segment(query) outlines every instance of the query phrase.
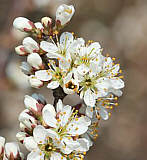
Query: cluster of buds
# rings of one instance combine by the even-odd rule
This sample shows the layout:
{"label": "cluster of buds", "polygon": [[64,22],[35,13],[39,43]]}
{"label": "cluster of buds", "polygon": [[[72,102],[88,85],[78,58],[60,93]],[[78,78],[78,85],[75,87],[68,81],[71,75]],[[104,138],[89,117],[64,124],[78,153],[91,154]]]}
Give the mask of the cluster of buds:
{"label": "cluster of buds", "polygon": [[[103,50],[99,42],[88,41],[87,44],[83,38],[77,38],[74,33],[66,32],[60,33],[61,29],[69,22],[73,15],[75,10],[74,7],[63,4],[57,8],[55,24],[51,18],[47,17],[42,18],[40,22],[35,23],[23,17],[19,17],[14,20],[13,26],[17,29],[23,32],[26,32],[30,35],[24,39],[21,45],[15,48],[17,54],[26,57],[26,61],[22,62],[20,67],[23,73],[27,75],[31,86],[35,88],[40,88],[46,84],[48,88],[53,90],[54,102],[54,106],[47,103],[43,96],[34,93],[32,96],[25,96],[24,102],[26,109],[20,114],[19,119],[21,132],[17,133],[16,137],[30,152],[27,158],[29,160],[40,159],[61,160],[83,160],[84,156],[93,143],[90,139],[96,139],[98,136],[99,119],[107,120],[110,117],[112,108],[118,105],[117,100],[122,94],[121,90],[124,86],[123,76],[121,74],[120,65],[115,63],[115,58],[112,58],[108,55],[102,55]],[[62,101],[66,95],[70,95],[73,94],[77,94],[83,100],[83,104],[76,105],[72,107],[68,105],[64,106]]]}
{"label": "cluster of buds", "polygon": [[10,142],[5,144],[5,139],[4,137],[0,137],[0,160],[23,160],[24,158],[24,156],[20,151],[18,144],[14,142]]}
{"label": "cluster of buds", "polygon": [[75,108],[68,105],[64,106],[61,100],[58,101],[56,109],[53,105],[47,104],[43,96],[36,94],[31,95],[33,96],[25,96],[24,102],[26,109],[20,113],[19,118],[21,132],[17,133],[16,137],[17,137],[20,142],[24,144],[24,145],[30,152],[27,159],[30,160],[47,158],[48,159],[54,159],[56,160],[61,159],[81,160],[92,145],[91,140],[84,135],[88,130],[88,129],[91,124],[91,120],[87,117],[83,115],[80,116]]}
{"label": "cluster of buds", "polygon": [[15,28],[23,32],[30,34],[38,39],[44,39],[48,40],[50,36],[54,36],[56,31],[58,31],[60,30],[69,22],[73,15],[75,11],[73,6],[72,5],[70,6],[64,4],[60,6],[59,6],[56,12],[56,19],[54,24],[52,20],[50,17],[43,17],[40,22],[33,23],[32,21],[24,17],[19,17],[14,20],[13,25]]}

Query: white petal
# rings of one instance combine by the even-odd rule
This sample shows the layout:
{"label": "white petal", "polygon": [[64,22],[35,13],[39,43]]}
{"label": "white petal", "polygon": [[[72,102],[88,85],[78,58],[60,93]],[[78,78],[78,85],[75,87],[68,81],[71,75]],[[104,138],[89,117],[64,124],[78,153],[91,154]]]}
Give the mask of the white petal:
{"label": "white petal", "polygon": [[124,87],[124,81],[119,78],[116,77],[115,79],[115,77],[111,79],[110,80],[112,87],[112,88],[117,89],[125,88]]}
{"label": "white petal", "polygon": [[35,77],[38,77],[36,78],[42,81],[48,81],[52,79],[52,77],[50,73],[49,74],[49,70],[40,70],[35,72]]}
{"label": "white petal", "polygon": [[47,133],[48,137],[51,137],[53,139],[60,140],[60,138],[58,134],[53,130],[51,129],[47,129]]}
{"label": "white petal", "polygon": [[90,119],[87,117],[81,117],[79,118],[78,118],[74,120],[72,120],[69,124],[67,128],[67,132],[73,136],[78,135],[80,135],[86,133],[86,132],[88,129],[88,127],[91,123]]}
{"label": "white petal", "polygon": [[70,62],[66,60],[68,59],[65,59],[63,56],[62,58],[60,58],[59,62],[59,66],[62,70],[67,72],[67,71],[70,67]]}
{"label": "white petal", "polygon": [[67,105],[65,106],[64,106],[61,112],[61,114],[59,114],[59,119],[61,120],[60,125],[64,127],[67,123],[69,119],[69,117],[70,117],[72,113],[71,106]]}
{"label": "white petal", "polygon": [[55,114],[51,112],[50,113],[50,109],[49,106],[47,106],[43,109],[42,113],[43,117],[43,119],[48,126],[55,128],[57,127],[57,121],[55,117]]}
{"label": "white petal", "polygon": [[117,89],[110,89],[109,92],[111,92],[115,95],[119,97],[123,95],[121,94],[123,94],[121,90]]}
{"label": "white petal", "polygon": [[48,111],[46,112],[51,112],[52,115],[53,113],[54,118],[56,116],[56,112],[54,106],[50,104],[48,104],[44,106],[43,112]]}
{"label": "white petal", "polygon": [[39,150],[33,151],[32,152],[28,154],[27,159],[28,160],[44,160],[44,153],[38,149]]}
{"label": "white petal", "polygon": [[83,76],[89,72],[89,68],[85,65],[83,64],[77,67],[77,72],[81,75]]}
{"label": "white petal", "polygon": [[86,109],[86,115],[91,118],[93,117],[93,108],[87,106]]}
{"label": "white petal", "polygon": [[106,68],[111,68],[113,63],[112,59],[110,57],[106,57],[108,58],[105,58],[105,61],[103,67]]}
{"label": "white petal", "polygon": [[119,72],[120,66],[121,65],[117,64],[112,67],[113,70],[112,71],[113,75],[115,75]]}
{"label": "white petal", "polygon": [[60,44],[64,46],[66,48],[71,44],[72,44],[74,38],[72,34],[73,33],[65,32],[61,34],[60,39]]}
{"label": "white petal", "polygon": [[53,152],[51,155],[50,160],[68,160],[60,154],[61,153]]}
{"label": "white petal", "polygon": [[61,100],[62,99],[59,99],[57,104],[56,111],[57,109],[57,113],[61,112],[63,108],[63,104]]}
{"label": "white petal", "polygon": [[47,131],[43,126],[39,125],[36,127],[35,128],[33,131],[33,134],[35,142],[37,142],[39,144],[45,144],[46,143]]}
{"label": "white petal", "polygon": [[40,44],[40,48],[44,50],[45,52],[52,53],[56,53],[58,50],[57,46],[55,44],[44,41],[43,40]]}
{"label": "white petal", "polygon": [[95,96],[89,88],[85,93],[84,96],[84,101],[88,107],[89,106],[94,107],[94,106],[96,102]]}
{"label": "white petal", "polygon": [[71,80],[72,78],[72,72],[71,72],[69,73],[68,73],[66,77],[65,77],[63,81],[64,81],[64,85],[65,84]]}
{"label": "white petal", "polygon": [[90,44],[90,46],[88,46],[88,51],[90,52],[87,52],[92,54],[90,55],[95,54],[100,54],[101,47],[99,43],[97,42],[93,42],[95,43]]}
{"label": "white petal", "polygon": [[84,138],[81,138],[76,141],[80,143],[80,147],[75,150],[82,152],[87,152],[89,150],[90,144],[88,140]]}
{"label": "white petal", "polygon": [[98,111],[100,115],[103,120],[108,120],[109,116],[108,112],[107,111],[104,107],[100,107],[100,110]]}
{"label": "white petal", "polygon": [[24,140],[23,144],[24,144],[27,150],[32,151],[37,149],[38,147],[38,146],[33,137],[26,137]]}
{"label": "white petal", "polygon": [[59,83],[58,81],[50,81],[52,82],[48,83],[47,88],[54,89],[58,88],[60,84]]}

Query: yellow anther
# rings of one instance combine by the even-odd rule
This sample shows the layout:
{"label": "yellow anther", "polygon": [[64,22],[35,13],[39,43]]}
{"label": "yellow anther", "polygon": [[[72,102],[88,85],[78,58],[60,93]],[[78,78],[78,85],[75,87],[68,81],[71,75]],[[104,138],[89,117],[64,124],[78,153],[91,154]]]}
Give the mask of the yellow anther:
{"label": "yellow anther", "polygon": [[114,61],[117,59],[114,57],[111,59]]}
{"label": "yellow anther", "polygon": [[72,14],[72,9],[64,9],[64,11],[70,14]]}

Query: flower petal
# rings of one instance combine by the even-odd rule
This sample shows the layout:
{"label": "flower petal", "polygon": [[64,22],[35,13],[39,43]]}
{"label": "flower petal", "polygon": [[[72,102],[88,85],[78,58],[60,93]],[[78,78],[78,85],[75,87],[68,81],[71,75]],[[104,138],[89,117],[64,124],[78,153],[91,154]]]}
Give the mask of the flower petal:
{"label": "flower petal", "polygon": [[48,106],[50,105],[46,105],[46,107],[44,107],[42,112],[43,118],[43,119],[48,126],[55,128],[57,127],[57,121],[55,117],[55,113],[53,113],[50,111],[55,109],[52,108],[51,110],[51,106],[53,105]]}
{"label": "flower petal", "polygon": [[47,88],[54,89],[58,88],[60,84],[59,83],[58,81],[50,81],[52,82],[48,83]]}
{"label": "flower petal", "polygon": [[88,107],[87,105],[86,110],[86,115],[91,118],[93,117],[93,108],[92,107]]}
{"label": "flower petal", "polygon": [[60,154],[61,153],[53,152],[51,155],[50,160],[68,160]]}
{"label": "flower petal", "polygon": [[54,44],[49,42],[43,41],[40,43],[40,48],[44,50],[45,52],[52,53],[56,53],[58,50],[57,46]]}
{"label": "flower petal", "polygon": [[89,89],[85,92],[84,97],[84,102],[85,102],[87,106],[89,106],[93,107],[95,105],[96,101],[94,93],[91,93],[93,92]]}
{"label": "flower petal", "polygon": [[38,147],[38,146],[35,140],[34,141],[34,137],[26,137],[24,140],[23,144],[24,144],[27,150],[32,151],[37,149]]}
{"label": "flower petal", "polygon": [[36,78],[42,81],[48,81],[52,79],[52,77],[50,73],[49,74],[49,70],[40,70],[35,72],[35,77],[38,77]]}
{"label": "flower petal", "polygon": [[39,150],[33,151],[32,152],[28,154],[27,159],[28,160],[44,160],[44,153],[38,149]]}
{"label": "flower petal", "polygon": [[33,133],[34,138],[35,142],[37,142],[39,144],[45,144],[46,142],[47,132],[45,128],[43,126],[39,125],[38,126],[34,128]]}

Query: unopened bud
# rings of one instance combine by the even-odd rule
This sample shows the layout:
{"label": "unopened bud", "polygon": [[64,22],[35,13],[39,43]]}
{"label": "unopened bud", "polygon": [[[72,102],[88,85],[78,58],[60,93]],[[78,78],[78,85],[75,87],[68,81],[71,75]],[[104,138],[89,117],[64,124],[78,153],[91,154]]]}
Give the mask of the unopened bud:
{"label": "unopened bud", "polygon": [[42,24],[46,27],[47,27],[52,23],[52,19],[48,17],[43,17],[41,20]]}
{"label": "unopened bud", "polygon": [[29,55],[28,54],[27,61],[30,65],[36,69],[40,69],[42,66],[42,60],[39,54],[35,53],[33,53]]}
{"label": "unopened bud", "polygon": [[19,17],[15,19],[13,23],[14,28],[15,28],[21,31],[27,31],[25,32],[30,31],[32,30],[34,26],[33,22],[32,22],[26,18],[24,17]]}
{"label": "unopened bud", "polygon": [[29,77],[29,82],[32,87],[35,88],[39,88],[43,86],[43,82],[38,79],[36,78],[38,77],[32,76]]}
{"label": "unopened bud", "polygon": [[56,21],[58,22],[59,21],[60,22],[62,26],[69,22],[71,19],[75,11],[74,7],[71,5],[67,6],[69,5],[64,4],[62,5],[60,5],[57,10],[56,13]]}
{"label": "unopened bud", "polygon": [[27,51],[26,53],[24,46],[22,45],[18,46],[15,48],[16,53],[21,56],[23,56],[27,55]]}

